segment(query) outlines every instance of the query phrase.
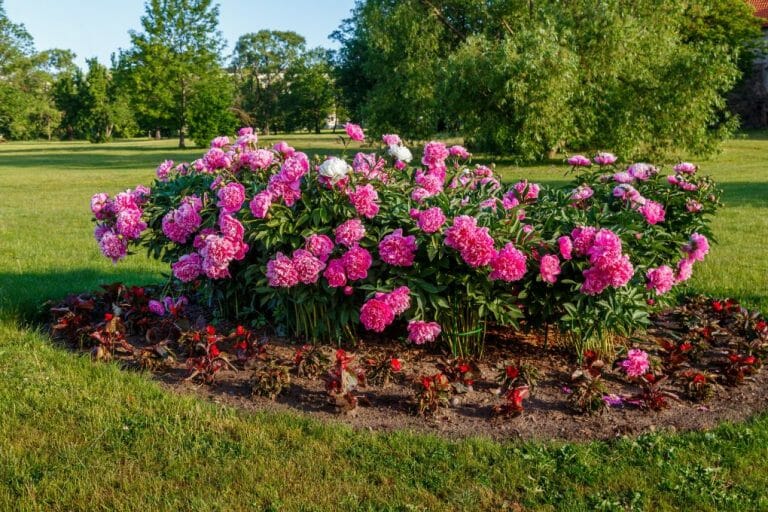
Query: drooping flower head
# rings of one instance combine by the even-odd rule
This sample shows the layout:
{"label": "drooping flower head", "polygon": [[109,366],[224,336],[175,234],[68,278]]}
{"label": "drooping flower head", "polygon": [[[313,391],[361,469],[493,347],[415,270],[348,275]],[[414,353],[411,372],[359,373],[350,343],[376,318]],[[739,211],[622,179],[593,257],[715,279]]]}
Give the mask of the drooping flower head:
{"label": "drooping flower head", "polygon": [[431,342],[434,342],[441,332],[441,328],[439,324],[435,322],[428,322],[417,320],[413,320],[408,323],[408,339],[415,344],[420,345]]}
{"label": "drooping flower head", "polygon": [[708,254],[710,247],[708,240],[705,236],[698,233],[693,233],[690,237],[689,243],[684,245],[683,251],[688,254],[690,258],[696,261],[704,261],[706,255]]}
{"label": "drooping flower head", "polygon": [[410,289],[406,286],[402,286],[388,293],[377,292],[374,298],[382,300],[391,307],[395,316],[398,316],[406,312],[411,307],[410,294]]}

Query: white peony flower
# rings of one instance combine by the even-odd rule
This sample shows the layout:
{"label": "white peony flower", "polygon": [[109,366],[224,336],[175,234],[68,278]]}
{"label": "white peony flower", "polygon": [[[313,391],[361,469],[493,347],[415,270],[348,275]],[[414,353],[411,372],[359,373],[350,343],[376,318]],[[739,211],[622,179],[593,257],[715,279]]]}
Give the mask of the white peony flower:
{"label": "white peony flower", "polygon": [[346,176],[350,172],[351,168],[344,160],[336,157],[331,157],[322,163],[319,168],[319,174],[329,179],[332,184],[335,184]]}
{"label": "white peony flower", "polygon": [[399,145],[390,145],[388,150],[388,154],[398,160],[406,163],[410,163],[413,157],[411,151],[407,147]]}

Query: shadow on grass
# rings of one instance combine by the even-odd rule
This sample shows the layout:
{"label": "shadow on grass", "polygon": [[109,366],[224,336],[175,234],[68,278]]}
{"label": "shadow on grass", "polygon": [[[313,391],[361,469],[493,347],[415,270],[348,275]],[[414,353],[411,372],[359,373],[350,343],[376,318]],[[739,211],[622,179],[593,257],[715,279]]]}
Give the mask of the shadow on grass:
{"label": "shadow on grass", "polygon": [[46,302],[59,300],[71,294],[77,294],[94,291],[104,284],[120,282],[130,285],[144,285],[162,282],[157,273],[116,269],[110,273],[89,268],[81,269],[51,270],[47,272],[23,273],[0,272],[0,309],[5,317],[9,316],[25,321],[38,321],[47,319]]}
{"label": "shadow on grass", "polygon": [[741,182],[737,183],[722,182],[718,185],[723,189],[724,193],[723,200],[727,206],[740,206],[763,207],[768,207],[768,183]]}

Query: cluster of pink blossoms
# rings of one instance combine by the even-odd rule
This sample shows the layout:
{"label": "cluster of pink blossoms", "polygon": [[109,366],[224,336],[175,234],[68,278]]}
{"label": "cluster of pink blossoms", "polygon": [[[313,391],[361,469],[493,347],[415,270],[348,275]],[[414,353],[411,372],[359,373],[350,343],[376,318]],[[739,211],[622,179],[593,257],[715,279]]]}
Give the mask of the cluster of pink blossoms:
{"label": "cluster of pink blossoms", "polygon": [[689,242],[682,247],[682,250],[685,255],[678,263],[675,275],[675,282],[678,283],[686,281],[692,276],[694,262],[700,262],[704,261],[705,257],[708,253],[710,248],[708,240],[705,236],[698,233],[693,233],[690,237]]}
{"label": "cluster of pink blossoms", "polygon": [[379,292],[371,299],[364,303],[360,310],[360,321],[367,330],[382,333],[394,320],[398,316],[406,312],[410,307],[410,290],[407,286],[402,286],[388,293],[383,293]]}
{"label": "cluster of pink blossoms", "polygon": [[466,215],[462,215],[454,218],[452,226],[445,230],[445,245],[460,252],[462,259],[469,265],[474,268],[482,267],[489,264],[496,254],[494,247],[494,240],[489,233],[489,228],[485,227],[478,227],[476,218]]}
{"label": "cluster of pink blossoms", "polygon": [[378,180],[386,183],[389,179],[389,175],[385,172],[386,160],[374,153],[366,154],[358,151],[353,160],[352,168],[354,172],[361,175],[370,181]]}
{"label": "cluster of pink blossoms", "polygon": [[663,295],[671,290],[675,283],[675,274],[672,268],[666,265],[659,266],[661,267],[651,269],[646,273],[647,281],[647,290],[654,290],[657,295]]}
{"label": "cluster of pink blossoms", "polygon": [[140,185],[133,191],[129,190],[119,193],[112,199],[105,193],[95,194],[91,199],[91,210],[98,222],[95,229],[94,234],[103,255],[116,262],[127,255],[127,246],[129,241],[138,239],[147,226],[142,219],[142,207],[148,199],[151,190]]}
{"label": "cluster of pink blossoms", "polygon": [[[571,247],[568,256],[572,252],[578,256],[587,256],[591,266],[582,272],[585,280],[581,287],[581,291],[588,295],[597,295],[610,286],[616,288],[625,286],[634,274],[634,268],[627,255],[622,255],[622,244],[620,238],[613,231],[606,229],[599,229],[587,226],[574,229],[571,234]],[[559,241],[560,246],[568,246],[567,242]]]}
{"label": "cluster of pink blossoms", "polygon": [[229,266],[233,259],[239,261],[245,258],[249,248],[244,241],[244,228],[240,222],[227,212],[221,211],[219,218],[219,234],[211,229],[202,230],[195,238],[193,245],[198,251],[202,259],[200,269],[209,279],[221,279],[230,277]]}
{"label": "cluster of pink blossoms", "polygon": [[186,243],[189,236],[195,233],[199,228],[202,221],[200,214],[202,207],[202,201],[196,196],[187,196],[182,199],[182,202],[178,209],[172,209],[162,218],[162,229],[164,234],[172,241],[181,244]]}

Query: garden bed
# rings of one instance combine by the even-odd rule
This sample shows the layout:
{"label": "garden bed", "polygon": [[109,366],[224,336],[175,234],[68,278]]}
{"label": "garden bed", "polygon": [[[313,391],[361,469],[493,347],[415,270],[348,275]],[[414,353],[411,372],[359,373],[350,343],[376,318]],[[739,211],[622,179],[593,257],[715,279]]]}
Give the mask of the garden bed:
{"label": "garden bed", "polygon": [[[367,373],[369,380],[395,357],[399,367],[386,385],[369,383],[354,390],[358,407],[345,412],[345,402],[329,388],[327,375],[335,368],[336,348],[321,346],[315,349],[325,356],[314,375],[302,375],[296,361],[307,361],[305,348],[287,339],[221,324],[218,331],[232,333],[224,336],[208,331],[200,309],[188,304],[186,311],[188,318],[198,317],[189,330],[163,340],[160,351],[154,338],[171,323],[168,318],[124,315],[128,331],[137,327],[156,329],[151,335],[125,335],[126,345],[106,345],[97,339],[108,331],[114,317],[107,312],[107,322],[99,320],[108,309],[102,295],[71,299],[55,310],[54,331],[58,339],[74,339],[66,329],[56,328],[67,314],[77,310],[73,301],[94,301],[85,310],[87,319],[79,328],[80,347],[89,349],[95,358],[115,360],[126,368],[145,369],[171,390],[201,396],[212,401],[249,410],[298,412],[323,421],[340,421],[357,428],[377,431],[414,430],[455,438],[479,435],[497,438],[591,440],[661,431],[679,431],[710,428],[723,421],[739,421],[768,408],[768,376],[758,370],[768,337],[764,319],[731,301],[716,301],[700,298],[654,316],[652,326],[643,337],[625,341],[625,346],[648,351],[651,361],[650,375],[670,378],[663,389],[677,397],[666,395],[658,410],[649,410],[650,400],[642,398],[642,380],[627,377],[619,364],[627,356],[624,350],[600,371],[604,389],[599,393],[597,410],[589,415],[575,410],[571,399],[579,384],[572,378],[575,370],[587,371],[590,359],[577,363],[572,353],[553,344],[545,348],[543,336],[505,329],[490,329],[485,356],[477,361],[453,361],[436,346],[417,346],[381,337],[367,337],[345,353],[355,358],[348,364],[351,374]],[[538,376],[528,398],[522,400],[522,410],[499,414],[498,408],[506,403],[498,379],[507,367],[535,369]],[[442,373],[453,381],[436,411],[419,411],[418,392],[423,392],[422,378]],[[202,371],[199,338],[207,335],[214,336],[217,356],[223,355],[228,362]],[[276,368],[291,380],[270,388],[275,381],[265,378],[266,385],[255,385],[255,376]],[[706,389],[691,387],[697,373],[705,377]],[[278,391],[273,399],[256,395],[253,391]],[[511,389],[528,387],[521,381],[507,387]],[[731,359],[738,356],[743,361],[735,365]],[[176,317],[172,325],[185,324]]]}

